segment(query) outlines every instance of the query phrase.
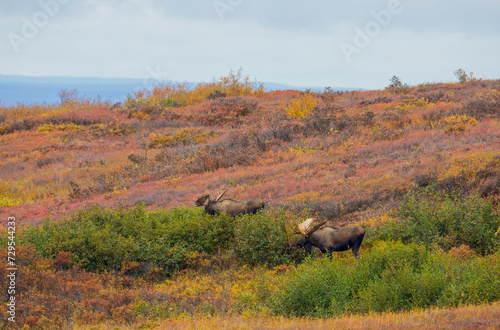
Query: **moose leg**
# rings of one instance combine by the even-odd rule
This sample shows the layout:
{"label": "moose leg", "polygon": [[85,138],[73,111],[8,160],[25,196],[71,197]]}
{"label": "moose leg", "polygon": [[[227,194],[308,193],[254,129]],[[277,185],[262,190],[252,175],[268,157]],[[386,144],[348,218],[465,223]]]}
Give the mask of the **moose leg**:
{"label": "moose leg", "polygon": [[327,255],[330,260],[331,260],[333,256],[333,251],[334,253],[335,249],[330,247],[331,248],[327,248]]}
{"label": "moose leg", "polygon": [[355,257],[355,259],[359,259],[360,258],[359,247],[358,248],[354,248],[354,246],[352,250]]}
{"label": "moose leg", "polygon": [[359,249],[364,237],[364,235],[362,235],[358,237],[357,238],[353,244],[352,246],[352,250],[355,257],[355,259],[359,259],[360,257]]}

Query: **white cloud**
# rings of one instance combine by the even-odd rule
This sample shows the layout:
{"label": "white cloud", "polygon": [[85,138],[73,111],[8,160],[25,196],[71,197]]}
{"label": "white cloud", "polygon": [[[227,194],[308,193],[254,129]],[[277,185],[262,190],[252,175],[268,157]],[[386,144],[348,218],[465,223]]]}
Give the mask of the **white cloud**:
{"label": "white cloud", "polygon": [[500,8],[496,1],[481,0],[476,2],[444,0],[440,2],[400,0],[404,10],[392,18],[389,25],[381,28],[380,32],[348,62],[338,46],[343,42],[353,43],[356,27],[363,30],[367,23],[374,20],[370,12],[386,9],[389,1],[359,0],[348,2],[319,0],[315,2],[277,0],[272,2],[243,0],[220,20],[211,0],[171,1],[148,0],[142,1],[86,0],[82,2],[71,1],[65,6],[25,44],[20,44],[18,53],[13,52],[6,34],[12,32],[22,35],[23,17],[30,19],[41,10],[40,6],[0,5],[5,14],[0,20],[0,31],[4,31],[0,51],[2,58],[0,74],[123,77],[143,78],[147,73],[147,68],[159,66],[161,70],[169,72],[172,80],[211,80],[243,65],[245,73],[262,81],[278,82],[296,85],[383,88],[393,74],[400,75],[403,81],[414,84],[427,81],[442,81],[453,79],[453,70],[460,67],[484,77],[495,78],[500,77],[500,64],[494,56],[500,52],[499,22],[492,14]]}

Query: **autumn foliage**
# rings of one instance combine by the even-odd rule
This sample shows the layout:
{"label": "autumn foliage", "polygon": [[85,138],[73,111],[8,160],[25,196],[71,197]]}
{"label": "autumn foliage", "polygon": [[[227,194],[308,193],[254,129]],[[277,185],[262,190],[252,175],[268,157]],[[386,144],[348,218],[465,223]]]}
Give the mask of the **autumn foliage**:
{"label": "autumn foliage", "polygon": [[[500,164],[500,81],[475,79],[460,72],[460,83],[406,85],[395,79],[385,90],[340,92],[327,88],[322,92],[264,91],[263,86],[237,71],[206,84],[168,84],[132,93],[123,104],[81,97],[77,91],[63,90],[58,104],[39,104],[0,108],[0,220],[15,216],[18,222],[20,326],[49,329],[79,326],[144,327],[185,325],[186,319],[198,320],[207,316],[222,320],[266,319],[271,324],[297,324],[309,327],[308,320],[293,319],[297,316],[326,318],[388,311],[377,320],[398,319],[402,313],[427,308],[441,308],[420,313],[454,314],[449,308],[463,308],[472,321],[475,309],[487,318],[498,319],[496,308],[464,306],[500,301],[499,238]],[[331,262],[314,255],[308,259],[296,246],[295,224],[310,216],[320,217],[337,226],[356,224],[364,226],[367,232],[358,263],[347,253],[336,254]],[[267,204],[266,211],[233,219],[226,216],[208,216],[192,205],[199,196],[228,187],[228,198],[259,198]],[[354,317],[337,322],[366,322]],[[457,327],[474,327],[465,321]]]}

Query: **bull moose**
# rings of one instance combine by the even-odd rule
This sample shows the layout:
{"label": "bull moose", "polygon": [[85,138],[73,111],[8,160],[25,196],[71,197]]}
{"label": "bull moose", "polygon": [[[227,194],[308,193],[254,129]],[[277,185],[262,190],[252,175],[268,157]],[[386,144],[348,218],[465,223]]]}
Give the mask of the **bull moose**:
{"label": "bull moose", "polygon": [[216,199],[211,199],[208,194],[203,196],[196,200],[195,205],[198,206],[204,206],[205,208],[204,212],[211,215],[217,214],[226,213],[230,216],[234,217],[238,215],[249,213],[254,214],[260,209],[264,208],[265,204],[261,201],[255,199],[251,199],[239,201],[228,199],[220,200],[227,190],[226,188]]}
{"label": "bull moose", "polygon": [[327,253],[331,255],[333,251],[345,251],[351,248],[356,259],[360,258],[359,249],[365,234],[365,230],[359,226],[348,226],[340,228],[330,226],[326,226],[311,232],[299,239],[297,243],[297,247],[300,248],[304,247],[309,254],[311,253],[312,246],[319,248],[322,253]]}

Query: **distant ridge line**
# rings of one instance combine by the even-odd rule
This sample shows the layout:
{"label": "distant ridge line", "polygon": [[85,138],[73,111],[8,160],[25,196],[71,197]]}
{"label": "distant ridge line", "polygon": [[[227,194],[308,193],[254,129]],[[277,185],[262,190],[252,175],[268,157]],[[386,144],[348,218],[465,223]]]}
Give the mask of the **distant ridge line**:
{"label": "distant ridge line", "polygon": [[[34,76],[0,75],[0,106],[14,106],[19,103],[23,104],[44,103],[55,103],[59,102],[58,92],[62,89],[77,89],[81,96],[94,98],[99,96],[105,100],[109,100],[113,102],[122,101],[134,90],[141,89],[152,86],[153,82],[151,80],[145,83],[144,79],[132,78],[112,78],[90,77]],[[279,83],[264,83],[264,87],[266,91],[280,90],[298,90],[302,91],[309,90],[317,92],[323,91],[327,86],[323,87],[305,86],[298,87]],[[363,90],[358,88],[347,88],[331,87],[336,91],[344,91]],[[158,84],[163,83],[182,83],[178,81],[157,81]]]}

